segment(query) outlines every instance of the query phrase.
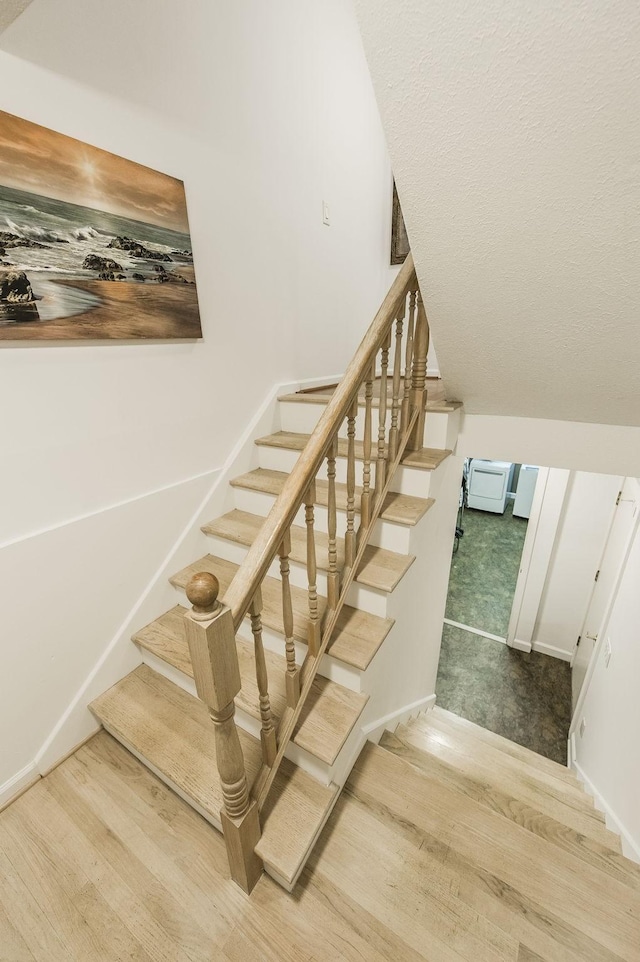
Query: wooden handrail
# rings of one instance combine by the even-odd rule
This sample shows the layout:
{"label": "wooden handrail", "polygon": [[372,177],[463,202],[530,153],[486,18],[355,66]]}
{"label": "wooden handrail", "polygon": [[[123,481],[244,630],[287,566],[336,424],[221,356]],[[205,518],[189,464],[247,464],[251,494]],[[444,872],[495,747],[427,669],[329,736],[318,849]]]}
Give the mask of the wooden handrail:
{"label": "wooden handrail", "polygon": [[411,252],[404,263],[374,319],[347,368],[343,378],[328,404],[306,446],[288,477],[265,522],[243,561],[225,595],[225,602],[231,610],[235,629],[239,628],[257,591],[260,587],[285,538],[308,489],[314,480],[337,430],[353,402],[381,345],[390,332],[400,307],[415,279],[415,269]]}

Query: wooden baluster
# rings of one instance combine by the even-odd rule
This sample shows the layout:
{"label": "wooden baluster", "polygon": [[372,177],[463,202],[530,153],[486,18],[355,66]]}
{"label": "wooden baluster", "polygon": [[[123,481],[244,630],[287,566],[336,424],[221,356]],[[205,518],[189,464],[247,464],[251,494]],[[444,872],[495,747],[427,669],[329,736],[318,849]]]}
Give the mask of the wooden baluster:
{"label": "wooden baluster", "polygon": [[396,319],[395,349],[392,386],[392,396],[391,425],[389,435],[389,461],[394,461],[398,448],[399,428],[398,424],[401,404],[400,394],[401,378],[403,322],[406,309],[406,297],[398,312]]}
{"label": "wooden baluster", "polygon": [[331,443],[327,456],[328,500],[328,557],[329,569],[327,577],[327,590],[328,608],[332,610],[336,608],[338,600],[340,583],[340,577],[337,565],[337,517],[336,494],[336,460],[338,443],[336,435]]}
{"label": "wooden baluster", "polygon": [[388,360],[391,336],[390,330],[382,346],[381,357],[381,368],[379,410],[378,442],[375,483],[375,499],[379,498],[384,488],[386,480],[386,457],[385,446],[387,399],[387,384]]}
{"label": "wooden baluster", "polygon": [[370,488],[371,474],[372,428],[372,409],[373,383],[375,376],[375,362],[374,360],[365,382],[365,413],[363,443],[363,485],[360,506],[361,523],[358,533],[358,545],[362,532],[368,528],[371,515],[371,492]]}
{"label": "wooden baluster", "polygon": [[279,552],[282,589],[283,617],[283,623],[285,638],[286,669],[285,676],[285,685],[287,705],[292,708],[296,705],[300,695],[300,669],[296,664],[296,658],[293,632],[294,624],[291,593],[289,557],[291,548],[290,532],[287,533],[280,546]]}
{"label": "wooden baluster", "polygon": [[262,598],[261,589],[258,589],[252,600],[249,610],[251,622],[251,628],[254,638],[256,677],[259,695],[259,705],[261,720],[261,740],[263,760],[264,764],[270,767],[275,759],[277,752],[276,736],[268,689],[268,676],[262,637]]}
{"label": "wooden baluster", "polygon": [[405,366],[404,384],[402,404],[401,425],[401,435],[404,436],[408,427],[410,411],[411,371],[412,365],[414,342],[414,327],[417,291],[412,290],[409,295],[409,309],[406,339]]}
{"label": "wooden baluster", "polygon": [[423,447],[426,405],[427,399],[426,382],[427,357],[429,345],[429,328],[424,305],[419,291],[417,301],[417,313],[415,330],[410,399],[410,407],[411,413],[417,410],[418,414],[407,445],[407,451],[417,451]]}
{"label": "wooden baluster", "polygon": [[217,601],[219,590],[218,580],[210,573],[202,572],[191,578],[186,593],[193,607],[185,616],[186,633],[198,696],[207,705],[214,728],[216,759],[224,805],[220,815],[232,877],[247,893],[251,892],[262,872],[262,862],[254,852],[261,834],[257,803],[249,797],[243,754],[234,718],[235,708],[234,698],[241,689],[241,683],[233,620],[230,609]]}
{"label": "wooden baluster", "polygon": [[348,412],[347,419],[347,522],[345,537],[345,560],[344,577],[346,577],[353,566],[356,552],[356,539],[354,523],[355,507],[355,426],[358,409],[358,399],[357,394]]}
{"label": "wooden baluster", "polygon": [[314,522],[315,482],[314,480],[307,490],[304,501],[305,505],[305,518],[307,533],[307,564],[309,608],[308,645],[309,654],[315,656],[319,650],[321,637],[321,628],[318,613],[316,549],[315,543]]}

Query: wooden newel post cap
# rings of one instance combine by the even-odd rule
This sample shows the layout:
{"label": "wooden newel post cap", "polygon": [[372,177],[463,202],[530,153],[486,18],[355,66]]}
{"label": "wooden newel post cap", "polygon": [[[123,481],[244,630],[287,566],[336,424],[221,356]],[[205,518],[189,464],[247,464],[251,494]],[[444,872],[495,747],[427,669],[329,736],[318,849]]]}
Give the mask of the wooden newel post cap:
{"label": "wooden newel post cap", "polygon": [[218,600],[219,588],[219,582],[215,575],[208,572],[199,572],[192,577],[186,588],[186,595],[193,607],[192,615],[195,620],[210,620],[220,607]]}

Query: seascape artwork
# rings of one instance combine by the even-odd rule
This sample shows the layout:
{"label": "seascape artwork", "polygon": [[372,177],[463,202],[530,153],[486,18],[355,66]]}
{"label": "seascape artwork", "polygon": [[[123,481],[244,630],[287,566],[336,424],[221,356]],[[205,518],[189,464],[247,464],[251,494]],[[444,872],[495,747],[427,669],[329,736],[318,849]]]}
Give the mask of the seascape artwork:
{"label": "seascape artwork", "polygon": [[180,180],[0,111],[0,340],[65,340],[72,339],[197,338],[202,337],[184,187]]}

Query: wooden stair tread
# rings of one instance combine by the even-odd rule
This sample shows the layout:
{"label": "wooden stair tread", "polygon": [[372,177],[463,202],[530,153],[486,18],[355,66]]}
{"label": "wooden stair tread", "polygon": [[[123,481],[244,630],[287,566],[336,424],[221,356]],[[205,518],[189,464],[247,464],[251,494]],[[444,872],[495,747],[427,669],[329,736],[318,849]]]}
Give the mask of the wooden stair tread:
{"label": "wooden stair tread", "polygon": [[[315,679],[293,738],[294,743],[330,766],[334,763],[342,746],[358,719],[368,699],[367,695],[351,691],[319,675]],[[177,605],[169,611],[136,633],[132,639],[143,648],[188,676],[194,677],[184,625],[185,606]],[[237,638],[237,642],[242,688],[235,700],[237,707],[259,720],[260,714],[253,643]],[[284,675],[286,666],[285,658],[265,649],[272,712],[277,723],[285,708],[286,700]]]}
{"label": "wooden stair tread", "polygon": [[[386,619],[345,605],[340,612],[334,632],[327,651],[333,657],[359,670],[366,669],[394,623],[392,619]],[[209,571],[219,579],[221,600],[240,566],[209,554],[174,574],[170,580],[173,585],[184,590],[192,576],[200,571]],[[266,577],[262,585],[263,610],[262,615],[263,625],[283,634],[282,595],[281,583],[278,579]],[[305,590],[291,586],[291,593],[294,618],[294,639],[307,644],[308,607],[308,596]],[[326,598],[318,595],[318,611],[321,619],[326,607]]]}
{"label": "wooden stair tread", "polygon": [[527,761],[507,755],[491,746],[457,731],[453,733],[447,726],[441,726],[437,718],[425,716],[412,726],[415,731],[414,739],[421,742],[425,749],[459,767],[479,774],[483,773],[494,781],[511,787],[513,794],[519,793],[519,797],[541,805],[543,799],[552,805],[554,801],[569,806],[602,830],[604,826],[604,816],[594,808],[592,797],[586,794],[577,781],[573,784],[541,769],[532,767]]}
{"label": "wooden stair tread", "polygon": [[[421,498],[389,491],[385,499],[380,517],[382,520],[413,527],[435,503],[434,498]],[[232,486],[268,494],[274,496],[278,496],[288,476],[286,472],[258,468],[234,479],[230,482]],[[328,482],[316,479],[316,505],[328,507]],[[346,511],[347,497],[347,486],[343,483],[336,483],[336,501],[338,510]],[[356,487],[356,513],[359,513],[361,487]]]}
{"label": "wooden stair tread", "polygon": [[[536,955],[523,948],[518,960],[570,960],[574,962],[612,962],[615,958],[635,962],[640,942],[640,918],[637,888],[615,878],[559,846],[536,835],[429,776],[383,748],[367,743],[347,783],[346,791],[365,804],[386,825],[394,825],[399,833],[412,842],[412,850],[424,852],[426,859],[454,873],[455,892],[466,893],[488,918],[507,922],[509,932],[523,931],[533,924],[529,932],[540,933],[542,942],[548,933],[559,942],[555,954]],[[322,872],[322,854],[313,860]]]}
{"label": "wooden stair tread", "polygon": [[[413,555],[405,555],[369,544],[365,548],[363,558],[356,577],[358,583],[389,593],[393,591],[415,559]],[[204,533],[249,547],[258,535],[264,523],[264,517],[235,509],[201,527]],[[306,528],[293,524],[290,529],[291,541],[290,559],[294,562],[306,565],[307,551],[307,533]],[[321,531],[315,531],[316,556],[318,568],[322,570],[328,570],[328,535]],[[342,570],[344,566],[344,538],[336,538],[336,544],[338,569]]]}
{"label": "wooden stair tread", "polygon": [[[333,392],[329,393],[322,393],[306,392],[304,393],[295,393],[285,394],[278,397],[278,402],[291,403],[295,403],[314,404],[326,406],[331,399]],[[443,399],[431,401],[428,398],[426,408],[427,413],[451,413],[462,407],[462,402],[456,401],[443,400]],[[379,397],[375,396],[372,399],[372,407],[376,408],[379,407]],[[364,396],[360,394],[358,408],[365,408]]]}
{"label": "wooden stair tread", "polygon": [[[619,868],[621,856],[614,836],[599,822],[595,823],[589,816],[541,792],[533,793],[522,792],[517,782],[504,780],[472,765],[458,766],[446,756],[430,751],[430,745],[412,725],[398,727],[393,735],[386,731],[379,743],[385,748],[470,798],[537,834],[578,853],[597,867],[610,866],[615,877],[617,872],[624,881],[629,873]],[[640,865],[637,880],[640,889]]]}
{"label": "wooden stair tread", "polygon": [[[165,781],[219,827],[219,815],[223,802],[216,762],[213,726],[203,703],[143,664],[94,701],[90,707],[107,730],[139,756]],[[334,802],[337,790],[335,786],[325,787],[284,759],[276,779],[270,809],[262,812],[263,835],[260,841],[260,856],[279,876],[289,882],[295,878]],[[259,741],[240,729],[239,733],[249,784],[253,781],[261,765],[261,747]]]}
{"label": "wooden stair tread", "polygon": [[452,729],[474,737],[485,744],[493,747],[512,757],[524,761],[533,767],[549,773],[575,786],[580,784],[575,774],[568,768],[523,746],[487,729],[481,727],[465,718],[436,705],[428,714],[422,717],[419,721],[435,719],[444,724],[448,724]]}
{"label": "wooden stair tread", "polygon": [[[256,445],[298,451],[302,451],[306,446],[311,435],[296,432],[281,431],[256,439]],[[434,469],[452,453],[451,451],[431,448],[422,448],[421,450],[408,454],[402,459],[402,465],[430,471]],[[339,458],[347,458],[347,440],[339,437],[337,452]],[[355,459],[362,461],[364,458],[362,441],[355,441]]]}

